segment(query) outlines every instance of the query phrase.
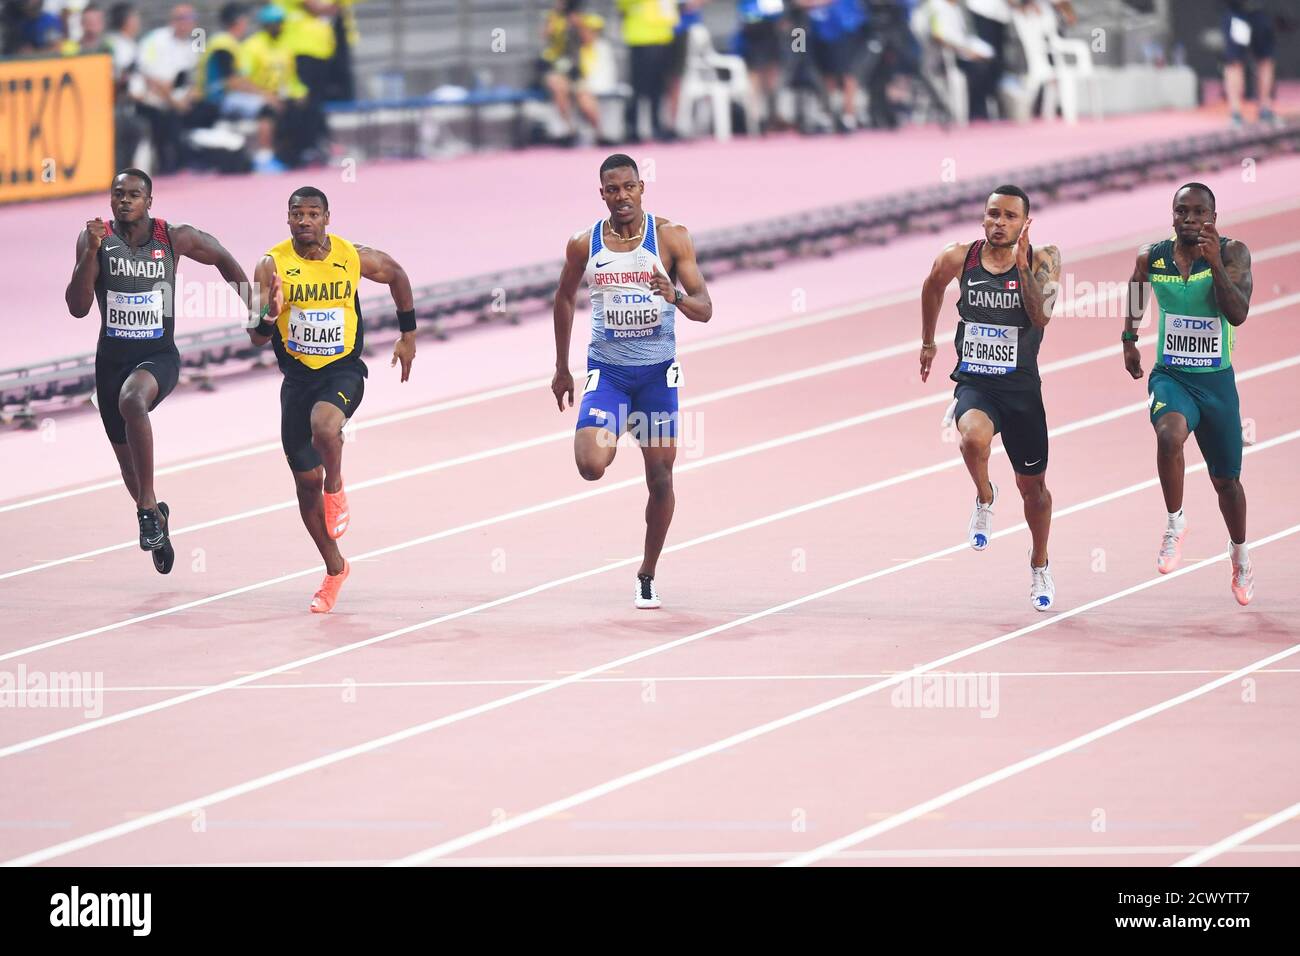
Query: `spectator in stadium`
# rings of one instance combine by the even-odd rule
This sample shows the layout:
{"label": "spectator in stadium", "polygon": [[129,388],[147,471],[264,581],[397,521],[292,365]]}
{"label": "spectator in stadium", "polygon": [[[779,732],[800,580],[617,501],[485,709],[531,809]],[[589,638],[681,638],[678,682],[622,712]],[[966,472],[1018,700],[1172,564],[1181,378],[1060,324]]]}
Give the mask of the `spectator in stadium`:
{"label": "spectator in stadium", "polygon": [[65,41],[64,51],[66,55],[102,53],[110,53],[106,32],[106,21],[104,9],[93,0],[83,7],[80,14],[80,30],[78,39]]}
{"label": "spectator in stadium", "polygon": [[1275,124],[1278,120],[1273,108],[1275,67],[1273,56],[1275,41],[1272,18],[1264,8],[1263,0],[1223,0],[1224,7],[1223,24],[1225,39],[1224,60],[1224,83],[1233,126],[1240,128],[1244,123],[1242,107],[1245,89],[1245,61],[1248,56],[1253,57],[1259,109],[1258,118],[1261,123]]}
{"label": "spectator in stadium", "polygon": [[138,69],[138,39],[142,29],[140,14],[131,3],[122,0],[110,7],[108,13],[106,43],[112,56],[114,85],[115,168],[119,169],[135,166],[135,155],[140,143],[149,135],[149,124],[139,113],[137,107],[144,90],[144,81]]}
{"label": "spectator in stadium", "polygon": [[953,50],[959,67],[966,77],[968,90],[968,113],[970,121],[985,121],[989,120],[988,99],[995,91],[991,79],[993,71],[993,47],[976,35],[967,23],[965,11],[960,0],[926,0],[923,14],[929,26],[929,35],[935,43]]}
{"label": "spectator in stadium", "polygon": [[328,99],[335,101],[351,101],[355,99],[355,87],[352,60],[352,52],[359,42],[359,36],[354,7],[359,0],[337,0],[337,10],[333,22],[335,37],[335,52],[330,64],[330,77],[333,85]]}
{"label": "spectator in stadium", "polygon": [[328,0],[276,0],[286,13],[283,33],[286,43],[295,56],[295,65],[299,78],[308,90],[308,96],[312,103],[319,106],[334,98],[333,61],[337,51],[337,41],[334,24],[339,7]]}
{"label": "spectator in stadium", "polygon": [[752,94],[755,104],[755,115],[761,116],[760,131],[765,132],[787,129],[788,125],[779,113],[777,99],[782,79],[785,50],[790,38],[789,25],[785,18],[785,6],[783,0],[738,0],[737,4],[740,21],[740,38],[745,62],[750,74]]}
{"label": "spectator in stadium", "polygon": [[65,37],[65,28],[59,15],[44,10],[42,0],[14,0],[5,7],[5,21],[6,25],[4,51],[5,55],[17,54],[24,55],[58,52]]}
{"label": "spectator in stadium", "polygon": [[139,68],[146,86],[138,110],[150,125],[156,170],[163,174],[176,171],[183,164],[183,135],[184,117],[191,105],[190,91],[198,56],[195,31],[197,20],[194,8],[188,4],[180,4],[172,8],[168,24],[147,33],[141,41],[139,51]]}
{"label": "spectator in stadium", "polygon": [[252,18],[248,7],[238,2],[228,2],[220,10],[220,20],[223,30],[210,39],[197,71],[196,94],[210,113],[211,119],[257,119],[256,144],[253,156],[254,171],[271,173],[282,172],[287,168],[275,157],[273,147],[276,116],[284,108],[281,100],[263,92],[242,71],[243,54],[240,49],[252,30]]}
{"label": "spectator in stadium", "polygon": [[138,41],[142,28],[140,15],[132,3],[125,0],[119,0],[108,9],[108,31],[106,39],[113,57],[113,67],[114,77],[119,86],[118,95],[134,75],[138,78]]}
{"label": "spectator in stadium", "polygon": [[268,4],[259,10],[258,19],[261,28],[241,44],[242,70],[254,88],[272,104],[276,104],[276,117],[274,147],[277,158],[287,166],[296,167],[311,159],[318,150],[324,126],[323,117],[318,107],[310,101],[307,88],[297,75],[295,56],[285,37],[285,11],[279,7]]}
{"label": "spectator in stadium", "polygon": [[662,142],[675,138],[675,134],[662,116],[664,96],[671,65],[674,31],[678,18],[676,6],[665,0],[616,0],[623,19],[622,26],[623,40],[629,51],[632,94],[625,104],[625,140],[630,143],[640,142],[639,109],[642,99],[648,99],[651,111],[651,124],[654,137]]}
{"label": "spectator in stadium", "polygon": [[856,72],[865,43],[866,11],[862,0],[798,0],[808,13],[810,33],[809,50],[824,83],[831,113],[838,131],[844,133],[854,130],[858,125],[858,84]]}
{"label": "spectator in stadium", "polygon": [[946,98],[940,93],[922,68],[922,51],[911,25],[912,13],[926,0],[870,0],[869,11],[871,27],[867,45],[866,61],[861,72],[867,84],[870,126],[882,129],[896,129],[900,122],[894,99],[891,95],[896,79],[905,79],[914,86],[913,104],[923,96],[932,104],[944,125],[951,121],[951,113]]}
{"label": "spectator in stadium", "polygon": [[602,145],[609,144],[600,133],[601,123],[597,101],[586,83],[593,69],[597,41],[604,27],[604,19],[599,15],[584,11],[585,0],[556,0],[555,6],[548,14],[543,27],[543,82],[567,131],[556,141],[561,145],[574,146],[577,142],[577,131],[573,115],[575,101],[578,110],[596,132]]}

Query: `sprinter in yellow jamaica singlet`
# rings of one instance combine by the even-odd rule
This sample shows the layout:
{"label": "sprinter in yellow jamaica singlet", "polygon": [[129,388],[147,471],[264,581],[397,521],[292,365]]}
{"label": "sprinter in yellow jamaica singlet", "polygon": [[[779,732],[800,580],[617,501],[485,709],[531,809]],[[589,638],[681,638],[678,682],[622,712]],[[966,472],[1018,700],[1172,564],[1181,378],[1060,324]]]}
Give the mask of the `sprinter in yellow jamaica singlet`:
{"label": "sprinter in yellow jamaica singlet", "polygon": [[411,284],[403,268],[387,254],[327,232],[330,216],[326,194],[313,187],[302,187],[290,195],[288,207],[289,238],[269,250],[258,263],[254,276],[261,308],[259,325],[248,332],[255,346],[271,343],[284,376],[281,391],[281,434],[284,453],[294,475],[302,520],[325,562],[327,574],[310,606],[313,613],[329,613],[350,570],[335,541],[348,529],[350,514],[342,477],[343,427],[360,406],[368,371],[363,361],[364,325],[360,311],[358,286],[362,277],[388,285],[397,310],[400,332],[389,367],[401,363],[401,382],[407,382],[415,353],[415,317]]}

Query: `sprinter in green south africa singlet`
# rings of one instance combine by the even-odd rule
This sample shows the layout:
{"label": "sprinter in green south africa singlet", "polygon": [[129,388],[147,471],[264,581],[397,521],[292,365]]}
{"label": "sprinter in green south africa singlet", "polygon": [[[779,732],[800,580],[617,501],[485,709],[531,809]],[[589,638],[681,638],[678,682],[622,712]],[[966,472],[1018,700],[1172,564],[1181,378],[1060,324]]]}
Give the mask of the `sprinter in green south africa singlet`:
{"label": "sprinter in green south africa singlet", "polygon": [[1155,362],[1148,379],[1148,412],[1157,436],[1158,473],[1167,511],[1167,522],[1157,560],[1157,570],[1165,575],[1180,566],[1187,523],[1183,510],[1186,438],[1193,434],[1203,455],[1229,534],[1232,594],[1242,606],[1253,599],[1253,571],[1246,542],[1246,499],[1240,480],[1244,441],[1233,359],[1237,328],[1247,320],[1253,283],[1249,250],[1244,243],[1219,236],[1214,194],[1204,183],[1189,183],[1176,191],[1172,208],[1174,236],[1142,248],[1130,281],[1130,301],[1123,341],[1125,365],[1132,378],[1142,377],[1138,330],[1143,315],[1144,287],[1154,293],[1158,312]]}
{"label": "sprinter in green south africa singlet", "polygon": [[[1215,295],[1212,269],[1203,258],[1195,259],[1189,276],[1184,279],[1174,258],[1174,240],[1168,239],[1153,245],[1148,257],[1148,278],[1157,301],[1159,314],[1156,365],[1161,368],[1197,373],[1211,373],[1231,368],[1231,354],[1235,338],[1234,329],[1220,312]],[[1220,237],[1220,250],[1227,246],[1229,239]]]}

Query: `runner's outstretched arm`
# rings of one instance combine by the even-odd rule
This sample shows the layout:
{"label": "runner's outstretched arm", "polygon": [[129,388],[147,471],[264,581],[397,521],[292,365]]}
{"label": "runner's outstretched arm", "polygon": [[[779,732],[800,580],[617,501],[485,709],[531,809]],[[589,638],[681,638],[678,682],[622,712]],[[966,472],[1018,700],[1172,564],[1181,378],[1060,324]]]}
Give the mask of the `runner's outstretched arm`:
{"label": "runner's outstretched arm", "polygon": [[920,357],[920,373],[923,382],[927,381],[931,366],[937,351],[937,345],[934,340],[939,315],[947,286],[959,275],[969,247],[969,243],[950,243],[940,254],[933,263],[931,271],[923,283],[920,297],[922,316],[922,345]]}
{"label": "runner's outstretched arm", "polygon": [[585,231],[571,236],[567,244],[565,262],[555,296],[553,313],[556,353],[556,363],[552,386],[559,410],[564,411],[566,394],[569,408],[573,406],[574,384],[569,367],[569,354],[576,295],[586,268],[589,237],[589,232]]}
{"label": "runner's outstretched arm", "polygon": [[415,320],[413,294],[409,278],[402,266],[388,254],[357,243],[356,248],[360,258],[361,275],[369,280],[388,285],[398,314],[401,333],[395,345],[390,367],[401,363],[401,382],[407,382],[416,352],[415,337]]}

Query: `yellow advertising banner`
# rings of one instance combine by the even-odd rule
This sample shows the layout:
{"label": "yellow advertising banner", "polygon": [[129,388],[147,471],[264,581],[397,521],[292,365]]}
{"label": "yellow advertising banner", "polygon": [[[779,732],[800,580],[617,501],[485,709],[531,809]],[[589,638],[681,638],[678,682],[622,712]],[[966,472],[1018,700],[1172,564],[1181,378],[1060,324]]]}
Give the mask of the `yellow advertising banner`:
{"label": "yellow advertising banner", "polygon": [[113,90],[111,57],[106,54],[53,58],[0,61],[0,203],[51,198],[109,188],[114,170]]}

